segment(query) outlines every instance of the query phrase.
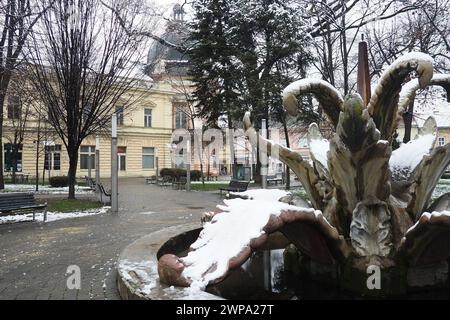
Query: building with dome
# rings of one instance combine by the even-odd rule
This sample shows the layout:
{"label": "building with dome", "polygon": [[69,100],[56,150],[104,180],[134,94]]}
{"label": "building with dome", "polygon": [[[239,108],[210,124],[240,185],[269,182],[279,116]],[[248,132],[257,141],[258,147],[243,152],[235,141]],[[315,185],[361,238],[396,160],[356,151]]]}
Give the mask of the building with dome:
{"label": "building with dome", "polygon": [[[148,50],[147,64],[132,74],[139,79],[126,95],[133,95],[141,97],[130,108],[125,109],[119,104],[115,107],[118,118],[118,153],[120,177],[148,177],[156,174],[157,168],[172,167],[171,155],[172,149],[172,132],[178,128],[190,129],[188,101],[190,84],[187,74],[190,60],[186,54],[155,41]],[[56,176],[67,175],[69,160],[64,145],[55,134],[49,134],[41,142],[41,153],[37,154],[36,135],[37,119],[30,118],[27,124],[25,140],[19,147],[20,151],[15,169],[11,159],[12,139],[14,132],[13,122],[22,109],[22,98],[11,96],[6,99],[4,118],[4,134],[2,138],[4,157],[3,169],[6,176],[14,170],[20,175],[30,178]],[[188,35],[184,19],[184,12],[181,6],[177,5],[173,8],[172,18],[161,38],[171,44],[182,45]],[[95,156],[96,136],[85,138],[79,150],[79,160],[77,176],[81,178],[90,174],[95,176]],[[111,168],[110,141],[109,137],[100,137],[100,176],[106,178],[110,176]],[[36,158],[38,158],[38,168],[36,171]]]}
{"label": "building with dome", "polygon": [[186,78],[189,67],[189,56],[184,52],[168,45],[179,46],[185,48],[189,47],[187,46],[188,30],[184,18],[185,13],[183,8],[178,4],[173,7],[172,19],[168,22],[164,32],[160,38],[169,45],[162,44],[162,42],[154,41],[149,50],[147,57],[146,73],[156,81],[159,81],[176,77],[182,77]]}

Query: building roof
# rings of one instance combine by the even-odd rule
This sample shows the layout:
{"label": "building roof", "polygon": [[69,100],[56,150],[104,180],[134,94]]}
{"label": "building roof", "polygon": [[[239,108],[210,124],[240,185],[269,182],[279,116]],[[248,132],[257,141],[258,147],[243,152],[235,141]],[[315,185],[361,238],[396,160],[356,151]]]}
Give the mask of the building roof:
{"label": "building roof", "polygon": [[[188,64],[190,59],[188,55],[175,49],[176,48],[169,47],[155,40],[150,47],[147,56],[147,71],[149,75],[162,74],[166,73],[178,75],[186,73]],[[160,38],[167,42],[176,45],[185,44],[189,34],[187,25],[184,20],[184,11],[180,5],[175,5],[173,9],[173,15],[172,20],[167,23],[166,30]]]}
{"label": "building roof", "polygon": [[443,99],[431,99],[425,102],[420,100],[415,109],[413,120],[418,127],[422,127],[427,118],[431,116],[436,120],[437,126],[439,128],[450,128],[450,103]]}

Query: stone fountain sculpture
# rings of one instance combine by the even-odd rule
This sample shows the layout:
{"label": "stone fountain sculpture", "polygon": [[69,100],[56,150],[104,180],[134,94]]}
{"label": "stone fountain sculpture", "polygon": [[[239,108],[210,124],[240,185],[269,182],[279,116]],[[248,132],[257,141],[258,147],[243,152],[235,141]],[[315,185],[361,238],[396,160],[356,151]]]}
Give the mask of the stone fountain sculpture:
{"label": "stone fountain sculpture", "polygon": [[[283,91],[283,103],[289,114],[296,114],[298,107],[297,97],[311,93],[319,102],[335,130],[333,137],[328,141],[322,137],[317,125],[313,123],[309,126],[308,138],[310,143],[311,161],[304,160],[299,153],[258,136],[251,124],[249,114],[245,114],[244,125],[251,143],[266,148],[269,155],[279,154],[279,159],[290,167],[303,186],[314,209],[286,205],[272,212],[260,227],[260,233],[249,238],[247,244],[235,252],[222,272],[215,273],[220,266],[214,264],[206,265],[201,273],[204,285],[223,280],[231,269],[239,267],[256,249],[262,246],[267,239],[268,234],[279,231],[304,255],[316,262],[339,270],[339,277],[348,282],[359,278],[363,279],[359,284],[347,286],[355,290],[365,291],[367,271],[370,266],[380,267],[386,293],[404,292],[414,279],[414,271],[428,269],[432,278],[435,271],[443,266],[448,274],[447,260],[450,256],[450,198],[447,194],[430,203],[433,190],[450,162],[450,144],[434,148],[437,129],[435,120],[431,117],[427,119],[417,138],[392,152],[391,143],[400,118],[418,90],[430,85],[438,85],[450,89],[450,75],[433,75],[433,61],[429,56],[419,53],[410,53],[395,61],[382,75],[370,100],[367,104],[357,95],[342,97],[336,89],[325,81],[314,79],[305,79],[292,83]],[[202,233],[186,259],[169,254],[160,258],[158,271],[162,281],[171,284],[186,286],[192,285],[193,279],[187,271],[195,262],[195,252],[208,245],[208,241],[216,237],[218,230],[214,230],[213,236]],[[231,202],[218,208],[211,224],[220,223],[220,216],[231,212],[232,208],[246,205]],[[418,77],[404,84],[413,71]],[[424,284],[434,285],[436,281],[432,281]]]}

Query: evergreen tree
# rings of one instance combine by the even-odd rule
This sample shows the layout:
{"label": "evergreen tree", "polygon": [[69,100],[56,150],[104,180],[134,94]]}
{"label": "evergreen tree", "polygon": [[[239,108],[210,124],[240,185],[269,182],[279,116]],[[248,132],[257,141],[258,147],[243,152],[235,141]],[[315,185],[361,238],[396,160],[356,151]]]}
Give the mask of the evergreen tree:
{"label": "evergreen tree", "polygon": [[219,118],[225,116],[231,120],[237,118],[236,111],[242,103],[239,81],[240,68],[235,57],[235,47],[230,44],[232,38],[231,32],[229,5],[230,1],[226,0],[198,0],[194,2],[195,18],[191,25],[192,30],[190,39],[194,44],[189,53],[192,65],[190,72],[195,84],[193,95],[198,104],[199,116],[205,119],[211,127],[215,127]]}
{"label": "evergreen tree", "polygon": [[[294,1],[268,0],[194,0],[195,19],[191,25],[192,31],[191,40],[194,45],[190,51],[192,66],[191,73],[195,87],[194,95],[198,102],[199,114],[211,125],[215,124],[220,116],[226,115],[231,128],[233,122],[240,122],[245,111],[251,110],[255,127],[258,128],[263,118],[269,120],[270,111],[281,107],[281,91],[284,85],[299,76],[298,70],[304,68],[310,57],[306,49],[308,42],[303,22],[300,17],[302,9],[296,6]],[[260,166],[256,166],[256,173],[258,176]]]}

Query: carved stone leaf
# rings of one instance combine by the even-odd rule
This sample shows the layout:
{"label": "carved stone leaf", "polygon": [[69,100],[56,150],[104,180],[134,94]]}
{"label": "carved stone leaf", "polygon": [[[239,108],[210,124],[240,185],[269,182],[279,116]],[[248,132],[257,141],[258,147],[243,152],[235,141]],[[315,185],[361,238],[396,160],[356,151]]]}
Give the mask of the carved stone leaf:
{"label": "carved stone leaf", "polygon": [[427,210],[427,212],[433,212],[450,211],[450,193],[445,193],[435,200],[433,202]]}
{"label": "carved stone leaf", "polygon": [[361,256],[378,256],[385,257],[390,254],[392,247],[392,243],[391,220],[388,208],[385,202],[368,200],[363,202],[358,203],[353,213],[352,221],[350,227],[350,236],[353,248]]}
{"label": "carved stone leaf", "polygon": [[319,178],[313,167],[296,152],[272,141],[268,140],[257,134],[250,121],[250,114],[248,111],[243,118],[245,132],[254,148],[258,142],[260,147],[264,147],[267,151],[267,154],[277,158],[284,163],[296,174],[305,190],[314,208],[320,209],[320,210],[324,208],[324,204],[321,190],[317,189]]}
{"label": "carved stone leaf", "polygon": [[283,100],[283,104],[289,114],[296,115],[298,110],[298,102],[296,96],[304,95],[309,93],[314,95],[321,105],[324,111],[334,126],[336,126],[338,121],[340,110],[341,112],[343,100],[339,92],[329,83],[323,80],[310,78],[312,79],[302,79],[294,82],[284,89],[282,94]]}
{"label": "carved stone leaf", "polygon": [[450,163],[450,144],[434,148],[430,154],[423,159],[413,172],[411,180],[412,180],[411,193],[412,199],[408,205],[407,210],[411,217],[416,221],[426,208],[431,197],[432,193],[440,178]]}
{"label": "carved stone leaf", "polygon": [[433,59],[429,56],[423,53],[411,52],[396,60],[382,75],[367,107],[381,135],[381,139],[387,140],[391,141],[393,133],[397,124],[397,112],[400,92],[402,88],[402,84],[412,71],[416,71],[418,75],[420,88],[424,88],[432,78],[433,74]]}
{"label": "carved stone leaf", "polygon": [[406,259],[411,265],[428,265],[448,259],[450,256],[450,246],[448,245],[450,241],[450,211],[443,211],[441,212],[431,212],[433,213],[424,212],[414,226],[409,229],[405,234],[398,252],[398,257]]}
{"label": "carved stone leaf", "polygon": [[[400,119],[402,114],[406,111],[409,105],[415,98],[417,92],[421,87],[418,78],[408,81],[402,88],[400,94],[398,110],[398,119]],[[432,78],[428,84],[428,86],[441,86],[446,90],[448,95],[450,92],[450,75],[442,74],[434,74]]]}
{"label": "carved stone leaf", "polygon": [[345,101],[345,110],[341,113],[336,135],[331,141],[329,156],[329,169],[336,191],[337,200],[345,211],[347,216],[351,217],[352,213],[358,202],[368,199],[375,198],[384,201],[389,197],[390,189],[388,170],[388,162],[391,151],[391,149],[387,141],[383,140],[379,140],[379,134],[374,124],[367,111],[362,109],[362,100],[359,98],[353,98]]}

